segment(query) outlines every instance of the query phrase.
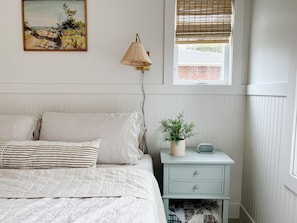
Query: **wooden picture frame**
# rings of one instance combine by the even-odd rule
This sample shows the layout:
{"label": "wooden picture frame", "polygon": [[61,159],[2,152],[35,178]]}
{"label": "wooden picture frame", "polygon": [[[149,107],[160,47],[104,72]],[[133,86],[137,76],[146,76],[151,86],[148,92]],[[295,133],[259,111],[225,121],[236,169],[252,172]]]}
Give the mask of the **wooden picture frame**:
{"label": "wooden picture frame", "polygon": [[25,51],[87,51],[88,44],[87,43],[87,19],[86,0],[22,0],[22,13],[23,35],[23,45]]}

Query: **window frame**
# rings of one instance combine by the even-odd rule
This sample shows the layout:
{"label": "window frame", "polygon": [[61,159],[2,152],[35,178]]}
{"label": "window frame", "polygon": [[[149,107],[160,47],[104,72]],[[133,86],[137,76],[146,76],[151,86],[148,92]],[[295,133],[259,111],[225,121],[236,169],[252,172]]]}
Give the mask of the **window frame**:
{"label": "window frame", "polygon": [[236,92],[241,95],[245,87],[247,80],[248,53],[249,35],[249,27],[250,3],[246,0],[234,0],[234,12],[232,40],[232,46],[230,46],[229,74],[230,72],[229,81],[229,85],[207,85],[203,84],[189,85],[173,85],[173,75],[175,71],[174,63],[175,37],[175,4],[176,0],[164,0],[164,54],[163,81],[163,85],[169,88],[173,87],[182,91],[189,91],[198,93],[219,93],[236,94]]}
{"label": "window frame", "polygon": [[292,157],[291,161],[290,174],[291,177],[296,180],[295,184],[296,190],[293,191],[296,191],[296,195],[297,193],[297,158],[296,151],[297,149],[296,144],[292,152]]}
{"label": "window frame", "polygon": [[[281,145],[285,148],[285,152],[281,154],[281,165],[280,176],[284,186],[292,192],[297,194],[297,89],[294,87],[297,86],[297,80],[295,76],[289,80],[286,88],[289,89],[286,96],[287,98],[286,113],[284,118],[285,126],[289,126],[283,132],[283,145]],[[297,70],[296,73],[297,76]]]}
{"label": "window frame", "polygon": [[[230,51],[232,44],[232,33],[234,17],[234,0],[224,0],[224,2],[219,2],[207,4],[202,3],[203,1],[197,1],[196,3],[183,0],[175,0],[174,8],[175,10],[174,19],[175,23],[174,30],[175,28],[174,55],[174,62],[173,85],[201,85],[199,84],[208,85],[229,85],[231,78],[228,77],[232,74],[229,71]],[[179,46],[194,45],[202,46],[209,45],[214,45],[217,44],[223,48],[221,69],[221,80],[213,80],[209,79],[203,80],[193,80],[195,79],[183,80],[179,79],[180,73],[180,61]],[[213,16],[217,16],[213,10],[220,13],[224,13],[224,15],[220,14],[218,18],[214,19]],[[197,11],[197,15],[192,14],[192,10]],[[220,31],[218,31],[218,27],[213,24],[216,24],[220,26]],[[203,35],[201,31],[208,33]],[[198,35],[196,32],[200,33],[202,36]],[[201,61],[197,61],[198,66]],[[203,7],[199,10],[198,6]],[[191,75],[191,71],[187,74]],[[202,30],[199,29],[203,26]],[[201,25],[194,25],[199,24]]]}
{"label": "window frame", "polygon": [[[294,100],[294,116],[293,127],[292,142],[290,162],[289,172],[289,176],[287,180],[287,185],[291,190],[297,194],[297,90],[295,91]],[[297,85],[297,80],[295,82]]]}
{"label": "window frame", "polygon": [[295,101],[294,116],[293,132],[292,143],[291,155],[290,166],[290,175],[297,180],[297,94],[295,94],[294,103]]}

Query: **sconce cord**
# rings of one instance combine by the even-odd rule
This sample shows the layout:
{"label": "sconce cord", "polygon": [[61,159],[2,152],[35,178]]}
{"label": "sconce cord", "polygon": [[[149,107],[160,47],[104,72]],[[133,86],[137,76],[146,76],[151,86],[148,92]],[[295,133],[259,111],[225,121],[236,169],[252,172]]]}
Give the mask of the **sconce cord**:
{"label": "sconce cord", "polygon": [[140,71],[142,72],[141,79],[141,89],[143,98],[142,99],[141,108],[143,119],[144,134],[143,135],[143,152],[147,152],[146,135],[147,127],[146,129],[145,116],[145,103],[146,95],[144,89],[144,70]]}
{"label": "sconce cord", "polygon": [[141,42],[138,32],[136,35],[136,41],[134,42],[140,42],[141,44]]}
{"label": "sconce cord", "polygon": [[145,122],[145,114],[144,110],[145,102],[146,97],[144,89],[144,70],[142,70],[141,81],[141,89],[143,98],[142,99],[141,109],[143,117],[143,121],[144,127],[146,127]]}

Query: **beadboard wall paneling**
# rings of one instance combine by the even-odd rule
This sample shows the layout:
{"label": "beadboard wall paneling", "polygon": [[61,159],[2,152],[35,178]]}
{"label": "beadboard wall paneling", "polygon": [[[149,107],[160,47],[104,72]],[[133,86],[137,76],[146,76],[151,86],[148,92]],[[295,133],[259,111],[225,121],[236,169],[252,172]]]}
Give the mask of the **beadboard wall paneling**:
{"label": "beadboard wall paneling", "polygon": [[[241,188],[238,179],[241,179],[241,171],[243,140],[243,128],[239,127],[244,125],[244,110],[245,96],[212,96],[190,95],[180,96],[182,95],[150,95],[147,99],[146,113],[148,129],[149,129],[148,134],[149,144],[149,148],[155,148],[168,147],[170,143],[161,141],[161,136],[158,130],[159,126],[159,120],[168,117],[174,117],[179,112],[184,111],[185,120],[194,122],[196,126],[195,131],[197,134],[186,141],[187,146],[195,147],[202,142],[208,142],[212,143],[217,147],[223,150],[235,160],[235,165],[232,166],[231,171],[231,197],[232,201],[237,201],[241,198],[236,196],[240,194]],[[159,142],[154,141],[158,138]]]}
{"label": "beadboard wall paneling", "polygon": [[285,109],[286,97],[258,96],[250,96],[247,98],[246,111],[246,132],[243,167],[242,200],[243,211],[251,217],[250,221],[241,220],[245,223],[252,221],[259,223],[273,223],[288,222],[296,223],[297,207],[297,196],[284,187],[283,183],[279,175],[280,171],[281,137],[284,126],[283,117]]}
{"label": "beadboard wall paneling", "polygon": [[240,217],[243,223],[297,223],[297,195],[290,191],[285,185],[287,184],[285,175],[289,175],[290,158],[293,130],[293,120],[295,99],[297,60],[297,29],[290,28],[296,26],[297,14],[297,0],[291,0],[275,1],[267,0],[253,0],[251,5],[250,30],[250,41],[247,95],[247,109],[243,172],[242,195],[242,205]]}
{"label": "beadboard wall paneling", "polygon": [[297,222],[297,195],[290,191],[285,188],[283,188],[281,196],[281,205],[280,205],[283,211],[283,214],[279,216],[279,222],[290,222],[294,223]]}
{"label": "beadboard wall paneling", "polygon": [[[242,166],[244,117],[245,113],[244,105],[245,103],[245,96],[231,95],[167,95],[146,94],[145,112],[146,122],[148,130],[147,135],[147,141],[149,152],[153,156],[157,178],[161,179],[161,167],[159,153],[160,148],[169,147],[169,143],[163,141],[159,130],[160,120],[164,118],[174,118],[180,112],[184,112],[185,119],[190,122],[194,122],[196,126],[195,131],[197,134],[193,137],[187,140],[187,146],[195,147],[202,142],[210,142],[227,153],[235,162],[231,169],[231,198],[230,209],[231,217],[235,218],[239,216],[239,207],[241,196],[241,187],[240,183],[242,178]],[[134,110],[140,111],[142,94],[123,95],[87,94],[0,94],[1,103],[0,114],[41,114],[45,111],[76,112],[129,112]]]}

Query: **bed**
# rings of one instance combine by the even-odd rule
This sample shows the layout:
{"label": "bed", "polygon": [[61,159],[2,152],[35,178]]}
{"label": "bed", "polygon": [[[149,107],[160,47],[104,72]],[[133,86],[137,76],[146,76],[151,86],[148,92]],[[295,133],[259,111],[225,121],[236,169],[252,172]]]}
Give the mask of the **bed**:
{"label": "bed", "polygon": [[[147,222],[162,223],[166,221],[163,205],[158,184],[153,174],[153,168],[151,156],[143,153],[138,147],[142,132],[138,113],[105,114],[61,113],[48,112],[42,115],[41,130],[36,130],[39,119],[31,117],[0,117],[0,219],[0,223],[29,222],[128,222]],[[11,131],[11,135],[7,134],[8,130]],[[26,126],[30,123],[30,127]]]}

